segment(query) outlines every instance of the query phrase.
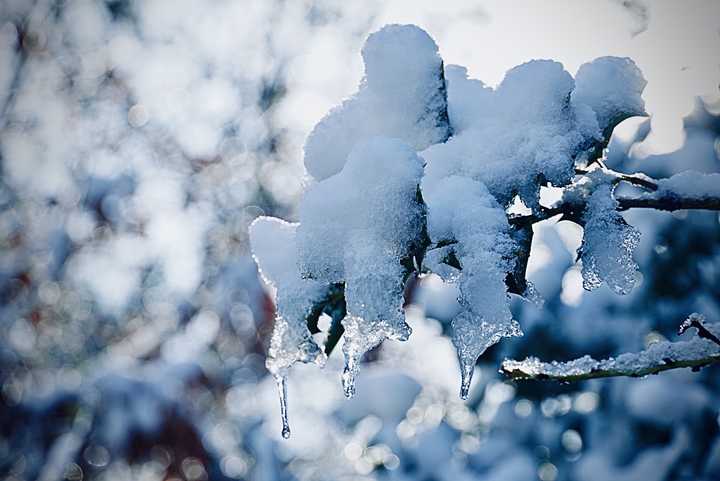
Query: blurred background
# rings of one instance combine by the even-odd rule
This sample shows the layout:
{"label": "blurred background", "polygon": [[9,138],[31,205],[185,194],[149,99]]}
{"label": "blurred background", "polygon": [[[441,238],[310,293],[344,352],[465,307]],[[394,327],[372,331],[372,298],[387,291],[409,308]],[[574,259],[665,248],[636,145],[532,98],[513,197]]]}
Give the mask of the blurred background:
{"label": "blurred background", "polygon": [[531,3],[436,1],[216,0],[1,0],[0,7],[0,474],[6,480],[342,480],[647,481],[720,479],[720,368],[680,370],[645,379],[606,379],[569,385],[505,382],[496,372],[503,357],[567,360],[585,354],[601,357],[642,348],[660,339],[676,340],[676,327],[691,311],[703,312],[710,321],[720,321],[720,220],[717,212],[628,212],[625,217],[643,233],[637,256],[643,276],[634,293],[620,298],[604,287],[584,293],[575,254],[583,233],[575,224],[547,222],[537,225],[528,276],[544,299],[542,307],[515,298],[512,308],[526,336],[503,341],[482,357],[468,403],[458,400],[459,376],[455,352],[442,330],[452,316],[452,295],[431,275],[419,290],[407,314],[414,331],[408,343],[387,342],[371,353],[360,375],[356,399],[345,401],[340,385],[341,353],[337,348],[325,368],[295,366],[289,380],[291,440],[282,440],[275,385],[263,366],[274,312],[249,253],[247,226],[263,213],[292,220],[305,181],[301,150],[306,134],[328,109],[355,91],[363,73],[359,51],[367,34],[387,23],[416,23],[433,35],[447,64],[464,64],[471,76],[496,86],[507,69],[533,58],[556,58],[573,74],[582,63],[602,55],[632,56],[650,82],[644,94],[651,119],[629,119],[616,130],[608,155],[609,167],[664,177],[687,169],[720,173],[720,3],[618,1]]}

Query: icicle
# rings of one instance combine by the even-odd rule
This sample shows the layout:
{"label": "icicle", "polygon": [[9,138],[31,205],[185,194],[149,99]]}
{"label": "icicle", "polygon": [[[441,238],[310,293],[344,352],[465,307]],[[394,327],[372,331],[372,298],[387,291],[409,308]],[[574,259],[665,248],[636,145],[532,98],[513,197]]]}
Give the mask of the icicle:
{"label": "icicle", "polygon": [[342,378],[343,389],[344,393],[347,398],[352,398],[355,393],[355,379],[358,372],[358,357],[353,354],[347,354],[346,359],[345,366],[343,371]]}
{"label": "icicle", "polygon": [[467,400],[474,371],[474,363],[467,363],[461,361],[461,381],[460,398],[463,400]]}
{"label": "icicle", "polygon": [[346,397],[351,398],[355,395],[355,380],[358,374],[360,362],[365,353],[379,345],[383,340],[388,339],[403,341],[407,340],[412,330],[404,321],[401,311],[398,309],[397,314],[392,321],[384,320],[367,320],[350,314],[341,321],[345,329],[343,349],[345,360],[345,366],[342,376],[343,391]]}
{"label": "icicle", "polygon": [[494,322],[488,322],[469,311],[463,311],[454,318],[451,323],[453,331],[452,340],[456,348],[461,371],[461,386],[460,395],[461,399],[467,399],[469,392],[475,364],[478,358],[491,346],[497,343],[504,337],[513,337],[522,336],[522,332],[518,323],[512,319],[508,321],[500,319]]}
{"label": "icicle", "polygon": [[284,439],[288,439],[291,433],[289,425],[287,409],[287,394],[286,375],[276,375],[275,378],[277,384],[279,395],[280,405],[282,424],[282,436]]}

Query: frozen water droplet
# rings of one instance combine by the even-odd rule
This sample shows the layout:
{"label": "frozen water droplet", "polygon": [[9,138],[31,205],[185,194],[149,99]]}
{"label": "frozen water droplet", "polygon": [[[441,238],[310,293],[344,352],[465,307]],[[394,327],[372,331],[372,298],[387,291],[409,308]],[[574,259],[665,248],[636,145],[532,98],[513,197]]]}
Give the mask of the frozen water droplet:
{"label": "frozen water droplet", "polygon": [[277,384],[279,395],[281,413],[282,425],[282,436],[284,439],[288,439],[291,433],[288,420],[287,405],[287,393],[286,376],[282,375],[276,375],[275,378]]}

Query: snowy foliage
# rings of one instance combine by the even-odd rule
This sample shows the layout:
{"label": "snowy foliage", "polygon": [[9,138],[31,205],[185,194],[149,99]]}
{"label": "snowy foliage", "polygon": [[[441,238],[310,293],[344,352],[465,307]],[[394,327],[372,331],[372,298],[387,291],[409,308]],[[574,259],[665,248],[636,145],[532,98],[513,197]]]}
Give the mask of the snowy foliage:
{"label": "snowy foliage", "polygon": [[[646,83],[636,65],[628,58],[603,57],[581,66],[574,79],[557,61],[535,60],[511,69],[495,90],[467,76],[464,67],[444,66],[434,41],[422,30],[412,25],[390,25],[369,36],[362,51],[366,71],[358,92],[322,119],[308,137],[305,147],[305,166],[312,177],[300,204],[295,253],[284,255],[292,265],[278,278],[262,267],[272,250],[274,232],[262,228],[277,221],[260,217],[252,227],[253,252],[267,280],[278,288],[278,300],[296,296],[309,283],[317,288],[344,285],[345,317],[340,321],[345,331],[343,350],[345,356],[344,391],[349,398],[355,391],[354,382],[362,355],[386,339],[406,340],[411,333],[403,314],[405,284],[412,271],[422,275],[433,273],[457,287],[459,307],[450,324],[462,374],[461,397],[467,397],[476,360],[501,338],[523,335],[510,310],[510,293],[534,299],[538,296],[524,275],[532,233],[513,223],[507,210],[519,202],[534,212],[544,212],[540,200],[541,186],[566,187],[562,201],[573,209],[576,221],[584,227],[583,245],[579,250],[585,289],[591,290],[605,283],[618,294],[628,294],[635,284],[638,267],[632,256],[639,242],[639,231],[625,222],[613,193],[619,177],[609,172],[600,158],[615,126],[628,117],[645,114],[641,95]],[[296,307],[281,306],[267,364],[272,371],[278,359],[307,362],[316,358],[302,354],[311,344],[313,354],[318,350],[303,329],[303,320],[318,310],[311,300],[297,299]],[[300,347],[274,341],[286,332],[293,325]],[[577,167],[590,169],[586,176],[574,181]]]}

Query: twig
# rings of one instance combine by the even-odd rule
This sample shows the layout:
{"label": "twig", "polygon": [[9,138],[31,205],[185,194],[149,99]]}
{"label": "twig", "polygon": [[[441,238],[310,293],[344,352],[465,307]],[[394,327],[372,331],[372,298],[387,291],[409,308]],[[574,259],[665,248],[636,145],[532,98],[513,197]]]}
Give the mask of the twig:
{"label": "twig", "polygon": [[[657,181],[642,173],[638,173],[628,174],[620,172],[607,168],[603,162],[600,165],[603,171],[612,177],[615,184],[616,184],[622,181],[641,187],[652,192],[658,191],[658,186]],[[586,175],[591,171],[586,169],[576,168],[575,173],[579,175]]]}
{"label": "twig", "polygon": [[720,339],[716,335],[706,328],[704,324],[705,320],[704,316],[693,312],[680,326],[678,332],[680,336],[690,328],[693,327],[698,330],[698,337],[709,340],[719,345],[720,345]]}
{"label": "twig", "polygon": [[[720,211],[720,197],[710,197],[706,196],[696,198],[683,196],[668,192],[661,196],[655,195],[650,195],[643,197],[630,197],[620,196],[616,197],[618,204],[618,212],[636,208],[652,209],[666,211],[691,210],[707,210]],[[574,220],[579,218],[581,207],[567,203],[561,203],[549,208],[544,208],[538,212],[528,215],[509,217],[510,225],[521,226],[536,223],[548,219],[557,215],[562,214],[566,220]]]}
{"label": "twig", "polygon": [[689,210],[693,209],[702,210],[720,210],[720,197],[714,197],[692,198],[668,194],[660,197],[654,196],[634,198],[622,197],[617,198],[618,204],[618,210],[622,211],[634,208],[648,208],[666,211]]}

